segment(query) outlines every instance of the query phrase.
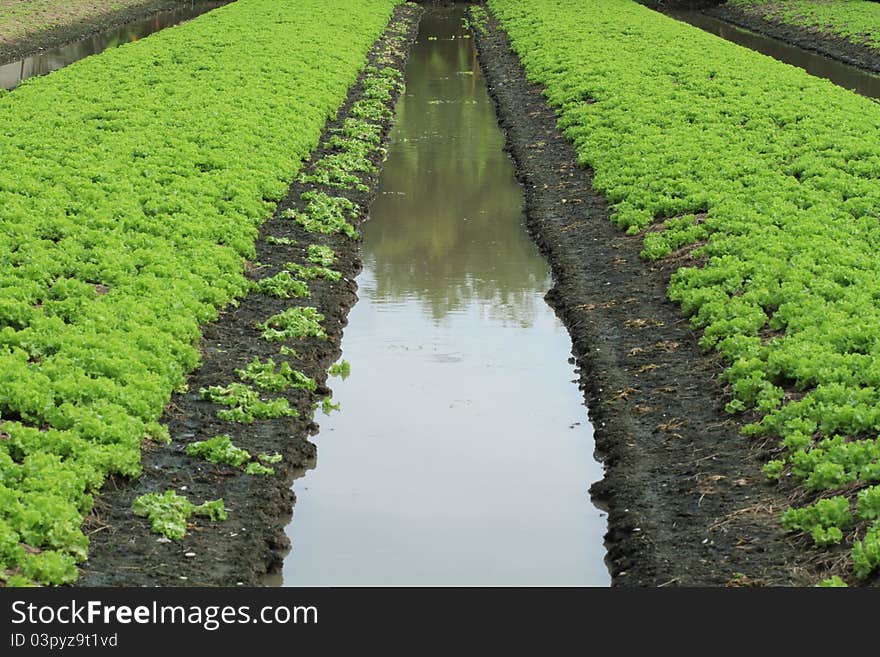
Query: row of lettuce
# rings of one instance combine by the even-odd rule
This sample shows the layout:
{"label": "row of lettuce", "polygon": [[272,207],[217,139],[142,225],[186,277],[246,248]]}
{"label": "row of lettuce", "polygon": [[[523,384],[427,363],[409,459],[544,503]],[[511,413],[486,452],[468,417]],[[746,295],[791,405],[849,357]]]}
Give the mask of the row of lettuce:
{"label": "row of lettuce", "polygon": [[506,30],[531,79],[544,85],[549,102],[558,109],[560,126],[574,143],[580,162],[595,170],[595,188],[612,203],[612,220],[633,234],[644,234],[644,257],[657,259],[688,252],[705,260],[706,265],[682,267],[671,278],[669,293],[702,331],[701,346],[718,350],[728,364],[723,376],[733,392],[729,412],[755,409],[761,419],[744,427],[746,435],[778,438],[780,454],[765,467],[769,476],[798,482],[818,503],[784,513],[785,527],[810,533],[819,546],[843,543],[851,548],[851,564],[844,576],[853,581],[871,576],[880,564],[880,351],[880,106],[800,71],[670,19],[629,0],[595,0],[591,2],[487,0]]}
{"label": "row of lettuce", "polygon": [[880,4],[874,0],[770,0],[728,0],[728,4],[739,8],[747,13],[756,15],[773,22],[807,28],[863,46],[880,52]]}
{"label": "row of lettuce", "polygon": [[252,256],[259,225],[270,215],[363,67],[369,47],[385,27],[398,0],[296,0],[241,0],[186,24],[80,62],[0,97],[0,256],[0,579],[11,584],[69,581],[77,576],[75,564],[87,557],[88,543],[80,524],[93,505],[93,495],[109,474],[138,476],[143,438],[168,438],[158,420],[173,391],[185,385],[185,374],[199,364],[199,325],[217,318],[218,310],[248,290],[243,263]]}

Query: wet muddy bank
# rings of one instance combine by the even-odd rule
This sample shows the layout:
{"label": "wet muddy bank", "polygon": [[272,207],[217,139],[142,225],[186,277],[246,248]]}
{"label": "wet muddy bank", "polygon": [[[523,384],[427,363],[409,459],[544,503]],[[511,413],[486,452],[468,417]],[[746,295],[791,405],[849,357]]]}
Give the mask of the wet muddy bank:
{"label": "wet muddy bank", "polygon": [[[75,42],[130,23],[147,18],[158,12],[171,9],[188,8],[193,5],[193,0],[146,0],[141,4],[109,11],[72,23],[34,32],[8,43],[0,43],[0,65],[20,59],[47,49],[54,48]],[[200,0],[195,0],[195,4],[199,4]]]}
{"label": "wet muddy bank", "polygon": [[[106,483],[83,527],[91,542],[89,560],[84,564],[79,586],[228,586],[261,584],[266,573],[279,563],[290,546],[284,532],[295,499],[290,488],[293,477],[314,458],[315,448],[308,438],[318,431],[319,414],[312,421],[309,408],[327,393],[327,369],[340,355],[340,341],[348,312],[357,299],[354,279],[361,269],[359,243],[340,235],[323,236],[318,240],[293,221],[281,219],[282,212],[303,205],[299,195],[311,187],[295,182],[271,219],[263,225],[256,260],[246,271],[252,280],[273,274],[292,261],[306,264],[306,245],[317,242],[333,248],[339,258],[332,267],[343,275],[335,284],[322,279],[310,280],[311,298],[291,301],[252,293],[236,307],[227,308],[218,321],[202,328],[203,365],[188,378],[188,391],[175,394],[161,422],[169,427],[173,442],[168,446],[144,448],[144,475],[135,482],[114,477]],[[291,366],[316,380],[316,392],[295,391],[287,398],[301,416],[232,426],[216,417],[216,406],[200,398],[199,389],[233,382],[235,368],[242,368],[257,355],[262,359],[277,357],[277,346],[262,339],[255,324],[294,305],[311,305],[325,316],[326,341],[310,338],[298,341]],[[216,523],[197,521],[180,541],[168,541],[149,531],[149,522],[132,514],[131,503],[137,495],[172,489],[196,502],[223,497],[230,519]],[[186,444],[234,431],[236,445],[253,453],[276,452],[284,457],[272,476],[249,476],[235,468],[208,463],[185,455]],[[403,5],[397,9],[388,29],[371,50],[368,62],[404,69],[421,10]],[[362,78],[353,87],[336,120],[329,124],[305,171],[333,149],[325,143],[363,94]],[[365,178],[366,192],[333,190],[334,195],[347,197],[362,209],[357,222],[362,222],[376,190],[378,173]],[[267,244],[265,236],[295,240],[296,245]],[[383,123],[383,139],[387,139],[392,120]],[[392,109],[399,93],[393,93],[388,105]],[[381,167],[380,156],[373,163]]]}
{"label": "wet muddy bank", "polygon": [[555,113],[548,107],[538,86],[528,82],[507,38],[492,18],[485,35],[476,34],[480,60],[526,194],[527,226],[552,265],[555,286],[547,296],[571,334],[598,447],[607,475],[591,491],[609,510],[608,560],[615,586],[700,585],[787,585],[813,583],[804,563],[804,547],[784,534],[778,520],[783,501],[761,472],[761,445],[739,435],[739,426],[723,409],[728,396],[718,378],[720,362],[698,349],[697,337],[677,306],[665,297],[669,277],[686,256],[653,265],[640,260],[642,236],[627,236],[610,223],[605,201],[592,191],[590,171],[579,168],[572,148],[555,127]]}
{"label": "wet muddy bank", "polygon": [[880,52],[867,47],[857,45],[845,38],[813,29],[769,20],[758,14],[750,12],[743,8],[726,3],[716,6],[704,8],[703,12],[708,15],[728,22],[732,24],[826,56],[831,58],[875,73],[880,73]]}

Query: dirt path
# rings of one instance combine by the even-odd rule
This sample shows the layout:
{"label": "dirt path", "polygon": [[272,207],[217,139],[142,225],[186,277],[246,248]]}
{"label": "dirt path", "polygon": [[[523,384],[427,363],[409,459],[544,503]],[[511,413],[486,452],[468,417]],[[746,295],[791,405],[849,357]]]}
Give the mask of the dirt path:
{"label": "dirt path", "polygon": [[[279,565],[289,547],[284,531],[295,499],[290,487],[295,474],[314,458],[315,447],[307,438],[318,430],[307,409],[327,392],[326,369],[341,356],[340,343],[347,314],[357,299],[354,279],[361,269],[359,243],[337,234],[321,241],[335,251],[339,259],[332,267],[343,275],[337,284],[319,279],[310,281],[311,297],[303,302],[325,315],[326,340],[308,339],[299,341],[292,367],[315,379],[319,388],[312,394],[297,390],[288,400],[300,413],[300,418],[285,418],[235,426],[235,444],[253,453],[276,452],[284,456],[273,477],[244,476],[237,468],[218,466],[185,455],[185,444],[230,432],[230,425],[217,419],[215,406],[200,399],[200,388],[227,384],[234,379],[233,369],[243,367],[255,358],[277,357],[277,345],[261,339],[256,323],[293,305],[291,301],[252,293],[203,330],[203,366],[188,378],[189,392],[174,395],[162,422],[167,425],[174,440],[171,445],[144,452],[144,475],[136,481],[113,479],[105,485],[84,525],[91,540],[90,556],[79,586],[201,585],[210,586],[260,585],[268,569]],[[222,523],[197,522],[181,541],[167,541],[150,532],[147,522],[130,511],[135,496],[174,488],[196,502],[223,497],[230,518]],[[255,278],[273,274],[291,260],[305,263],[305,245],[317,241],[294,221],[278,219],[284,210],[300,205],[305,186],[294,183],[272,219],[263,225],[262,234],[294,239],[295,246],[258,243],[259,271],[250,271]],[[373,46],[369,59],[373,64],[382,53],[385,63],[403,72],[421,10],[401,5],[384,36]],[[333,190],[334,195],[344,195],[362,208],[361,222],[376,191],[378,173],[366,180],[368,192]],[[363,91],[360,80],[352,89],[336,121],[328,125],[321,143],[340,125]],[[328,152],[320,145],[306,169]],[[392,122],[388,120],[383,127],[386,140]],[[396,92],[388,104],[392,109],[397,97]]]}
{"label": "dirt path", "polygon": [[[23,3],[19,0],[0,0],[0,65],[16,60],[42,50],[59,46],[147,17],[161,10],[190,6],[190,0],[51,0],[40,2]],[[22,5],[34,5],[29,8]]]}
{"label": "dirt path", "polygon": [[810,28],[787,24],[766,19],[756,13],[749,12],[744,8],[729,4],[724,4],[704,9],[705,13],[739,26],[832,58],[870,71],[880,73],[880,53],[876,50],[856,44],[843,37]]}
{"label": "dirt path", "polygon": [[556,284],[547,297],[571,333],[598,446],[607,468],[606,478],[591,491],[609,507],[608,559],[615,585],[673,585],[804,584],[816,582],[811,573],[794,564],[805,557],[805,544],[798,545],[781,531],[778,516],[783,501],[761,473],[760,447],[739,435],[738,426],[723,410],[726,394],[717,378],[721,364],[701,352],[689,324],[665,293],[670,274],[688,260],[685,254],[657,266],[639,259],[642,237],[625,235],[610,223],[605,202],[591,190],[592,173],[578,167],[573,149],[555,127],[555,113],[548,107],[538,86],[527,82],[518,59],[510,50],[508,39],[491,20],[488,34],[478,38],[479,55],[527,197],[528,227],[552,265]]}

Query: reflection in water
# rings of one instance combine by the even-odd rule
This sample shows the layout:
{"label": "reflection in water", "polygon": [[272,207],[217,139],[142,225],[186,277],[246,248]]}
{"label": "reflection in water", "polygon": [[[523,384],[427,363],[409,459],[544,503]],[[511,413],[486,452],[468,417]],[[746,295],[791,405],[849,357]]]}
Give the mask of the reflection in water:
{"label": "reflection in water", "polygon": [[857,67],[846,64],[817,53],[788,44],[776,39],[755,33],[738,27],[719,19],[707,15],[697,10],[670,10],[666,12],[670,17],[690,24],[730,41],[803,69],[813,76],[824,78],[842,87],[871,98],[880,98],[880,76],[865,71]]}
{"label": "reflection in water", "polygon": [[405,102],[399,105],[393,164],[383,171],[383,192],[371,208],[372,217],[382,217],[370,226],[370,242],[365,254],[366,265],[375,275],[377,299],[413,296],[428,307],[436,320],[479,299],[489,312],[528,323],[539,290],[546,289],[547,271],[543,260],[533,257],[534,247],[525,231],[512,229],[510,219],[520,216],[522,199],[503,152],[504,142],[470,42],[452,38],[463,33],[453,19],[442,23],[435,21],[437,41],[413,50]]}
{"label": "reflection in water", "polygon": [[0,88],[11,90],[26,79],[51,73],[85,57],[137,40],[167,27],[186,21],[215,8],[228,4],[230,0],[220,1],[210,1],[200,0],[187,7],[159,12],[145,19],[127,24],[96,35],[13,62],[0,66]]}
{"label": "reflection in water", "polygon": [[378,196],[363,232],[364,271],[358,279],[360,300],[351,312],[342,347],[353,373],[345,382],[333,381],[334,399],[342,404],[342,412],[319,418],[318,465],[297,482],[294,518],[288,529],[294,547],[283,567],[285,585],[607,585],[610,579],[604,561],[605,516],[590,503],[588,488],[603,472],[593,458],[592,432],[568,358],[570,338],[542,297],[550,283],[548,269],[523,227],[522,199],[470,41],[461,25],[462,8],[428,10],[407,69],[407,93],[401,100]]}

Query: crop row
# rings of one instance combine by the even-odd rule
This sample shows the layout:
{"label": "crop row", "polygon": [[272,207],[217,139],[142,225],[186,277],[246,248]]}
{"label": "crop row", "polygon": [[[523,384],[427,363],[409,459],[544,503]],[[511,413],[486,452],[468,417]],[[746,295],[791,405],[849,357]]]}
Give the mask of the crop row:
{"label": "crop row", "polygon": [[846,509],[835,516],[809,511],[804,518],[784,517],[788,529],[811,532],[820,544],[844,542],[853,547],[853,575],[867,578],[880,564],[880,527],[870,502],[880,478],[880,273],[877,254],[880,249],[880,108],[875,103],[790,67],[654,12],[629,0],[594,0],[590,2],[489,0],[488,4],[507,31],[531,79],[544,85],[549,102],[558,110],[560,127],[575,146],[580,162],[595,171],[594,187],[611,202],[612,220],[633,234],[645,234],[643,256],[656,259],[689,253],[699,266],[681,267],[671,278],[669,293],[702,331],[701,346],[716,349],[728,363],[723,375],[733,391],[728,411],[757,410],[760,420],[744,427],[745,434],[777,437],[780,456],[767,465],[768,475],[798,481],[816,497],[839,497]]}
{"label": "crop row", "polygon": [[168,438],[158,421],[173,391],[199,362],[199,325],[217,317],[218,309],[249,289],[242,266],[253,253],[258,226],[272,212],[365,64],[365,54],[387,23],[396,0],[302,0],[280,3],[273,0],[242,0],[188,23],[77,63],[48,77],[35,79],[0,97],[0,278],[0,578],[10,583],[71,581],[89,546],[79,526],[92,505],[92,496],[108,474],[139,475],[141,440]]}
{"label": "crop row", "polygon": [[[301,235],[301,242],[288,236],[266,235],[264,242],[273,247],[274,255],[294,258],[302,262],[286,262],[280,269],[266,264],[250,263],[258,270],[276,270],[252,281],[251,294],[282,298],[285,308],[255,325],[276,353],[262,361],[259,356],[233,372],[235,380],[227,385],[216,385],[200,389],[200,397],[215,404],[218,419],[229,424],[227,431],[235,434],[242,425],[285,417],[298,417],[304,408],[310,422],[319,408],[327,415],[341,407],[331,401],[332,394],[317,394],[317,381],[291,366],[294,362],[315,368],[315,358],[299,354],[299,349],[308,341],[327,340],[323,313],[309,304],[315,283],[332,287],[342,280],[342,272],[332,269],[339,257],[326,241],[346,247],[359,235],[352,224],[365,216],[365,210],[351,199],[368,190],[368,177],[376,173],[385,153],[382,143],[384,124],[392,117],[394,100],[403,89],[402,72],[389,64],[407,43],[407,19],[398,17],[389,23],[387,33],[372,53],[378,66],[366,66],[341,126],[327,130],[318,150],[321,154],[297,179],[305,188],[292,208],[278,212],[279,222],[273,222],[268,231]],[[131,511],[150,520],[152,530],[172,540],[184,538],[191,515],[204,515],[215,521],[229,518],[222,498],[197,505],[171,489],[161,493],[148,493],[135,499]],[[236,445],[232,436],[226,434],[189,442],[184,449],[188,456],[231,467],[241,476],[275,476],[273,465],[283,461],[282,454],[252,453]],[[344,361],[330,366],[326,375],[347,378],[351,366]],[[293,232],[286,224],[299,224]]]}
{"label": "crop row", "polygon": [[731,5],[738,6],[749,13],[754,13],[768,20],[785,24],[809,28],[845,39],[855,44],[866,46],[874,50],[880,50],[880,4],[873,0],[836,0],[832,2],[825,0],[728,0]]}

